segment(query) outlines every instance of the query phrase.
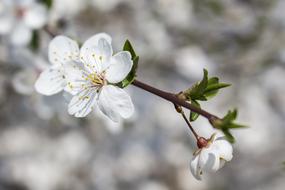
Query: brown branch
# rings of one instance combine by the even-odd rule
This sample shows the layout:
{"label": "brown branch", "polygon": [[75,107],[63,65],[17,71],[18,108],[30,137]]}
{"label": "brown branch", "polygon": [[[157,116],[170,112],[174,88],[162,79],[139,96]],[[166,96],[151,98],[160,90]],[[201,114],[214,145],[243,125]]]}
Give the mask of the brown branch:
{"label": "brown branch", "polygon": [[161,90],[139,81],[138,80],[134,80],[132,83],[132,85],[133,85],[144,90],[149,92],[162,98],[173,103],[175,105],[181,106],[199,114],[205,117],[210,121],[211,121],[216,118],[218,119],[218,117],[208,112],[189,103],[184,100],[178,98],[175,94],[167,92]]}

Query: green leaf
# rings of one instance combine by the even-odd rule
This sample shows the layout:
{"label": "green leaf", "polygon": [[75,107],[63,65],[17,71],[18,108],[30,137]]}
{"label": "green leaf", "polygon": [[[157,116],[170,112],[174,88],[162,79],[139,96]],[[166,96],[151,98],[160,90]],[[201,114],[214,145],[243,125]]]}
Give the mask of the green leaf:
{"label": "green leaf", "polygon": [[213,77],[209,79],[208,80],[208,87],[210,85],[219,83],[219,78],[217,77]]}
{"label": "green leaf", "polygon": [[230,86],[230,84],[223,83],[219,83],[219,78],[217,77],[212,77],[208,79],[208,72],[205,68],[203,71],[204,72],[203,79],[199,82],[196,83],[190,88],[183,92],[188,101],[195,100],[206,101],[213,97],[217,94],[220,89]]}
{"label": "green leaf", "polygon": [[208,83],[208,72],[205,68],[203,71],[204,73],[203,78],[200,82],[195,84],[192,88],[188,89],[185,93],[185,95],[188,99],[189,100],[199,100],[203,101],[207,100],[205,96],[203,95]]}
{"label": "green leaf", "polygon": [[224,88],[230,86],[231,86],[231,84],[223,83],[215,83],[217,84],[212,84],[207,86],[205,92],[206,93],[216,90],[218,90],[222,88]]}
{"label": "green leaf", "polygon": [[215,96],[216,95],[217,95],[219,89],[224,88],[230,86],[230,84],[223,83],[219,83],[219,81],[218,77],[213,77],[208,80],[208,84],[205,90],[204,95],[207,99],[209,99]]}
{"label": "green leaf", "polygon": [[202,81],[199,83],[198,88],[198,92],[204,92],[204,91],[206,88],[208,84],[208,71],[205,69],[203,69],[203,73],[204,73]]}
{"label": "green leaf", "polygon": [[39,34],[40,33],[36,30],[34,30],[32,34],[32,38],[29,45],[33,51],[37,51],[39,47],[39,41],[40,43],[39,37],[40,39]]}
{"label": "green leaf", "polygon": [[248,126],[235,123],[231,123],[226,127],[232,129],[244,128],[248,128]]}
{"label": "green leaf", "polygon": [[228,129],[223,129],[225,130],[222,130],[226,138],[230,143],[234,143],[235,141],[235,140],[234,136],[230,133]]}
{"label": "green leaf", "polygon": [[234,121],[237,117],[238,111],[237,113],[237,109],[235,109],[232,111],[230,110],[222,119],[216,118],[211,119],[210,122],[214,128],[216,128],[222,130],[228,140],[232,143],[234,142],[234,138],[232,134],[230,133],[230,129],[236,129],[243,128],[247,128],[247,126],[236,123]]}
{"label": "green leaf", "polygon": [[42,0],[42,1],[47,7],[49,9],[52,7],[53,1],[54,0]]}
{"label": "green leaf", "polygon": [[[199,116],[199,114],[195,112],[191,111],[190,112],[190,121],[195,121]],[[198,108],[200,108],[200,105],[197,101],[193,100],[192,99],[191,104]]]}
{"label": "green leaf", "polygon": [[133,61],[137,56],[135,52],[134,49],[131,44],[129,40],[126,40],[124,44],[123,49],[125,51],[129,51],[131,53],[132,59]]}
{"label": "green leaf", "polygon": [[216,84],[208,85],[204,93],[204,96],[208,98],[206,99],[209,99],[217,95],[219,89],[224,88],[232,85],[224,83],[218,83]]}
{"label": "green leaf", "polygon": [[232,110],[234,111],[228,111],[227,115],[222,119],[223,123],[224,126],[225,124],[225,126],[230,124],[232,121],[236,119],[237,115],[237,109]]}

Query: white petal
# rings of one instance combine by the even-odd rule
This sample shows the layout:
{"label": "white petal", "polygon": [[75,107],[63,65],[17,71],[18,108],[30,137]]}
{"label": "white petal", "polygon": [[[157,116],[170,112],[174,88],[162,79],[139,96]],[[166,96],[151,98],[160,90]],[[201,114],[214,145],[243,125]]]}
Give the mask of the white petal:
{"label": "white petal", "polygon": [[108,34],[104,33],[99,33],[95,35],[86,40],[84,44],[82,46],[82,50],[83,52],[87,49],[91,48],[95,46],[98,46],[99,39],[105,39],[110,45],[112,41],[112,39]]}
{"label": "white petal", "polygon": [[42,72],[37,80],[35,84],[35,87],[36,91],[42,94],[47,95],[53,95],[61,91],[65,87],[66,83],[63,71],[62,71],[60,66],[54,66]]}
{"label": "white petal", "polygon": [[87,39],[87,41],[83,46],[80,51],[80,57],[82,61],[86,67],[90,72],[102,73],[110,64],[110,60],[113,53],[112,47],[108,40],[104,38],[97,39],[97,43],[92,45]]}
{"label": "white petal", "polygon": [[79,55],[79,48],[77,42],[67,37],[63,36],[57,36],[50,42],[49,47],[49,59],[51,63],[58,64],[64,64],[73,61],[78,61]]}
{"label": "white petal", "polygon": [[101,111],[112,120],[115,122],[118,122],[120,117],[119,116],[123,117],[124,118],[128,118],[132,115],[134,111],[134,107],[130,97],[125,91],[119,88],[112,85],[108,85],[103,87],[102,88],[99,95],[99,97],[98,104]]}
{"label": "white petal", "polygon": [[190,163],[190,169],[192,174],[197,180],[201,180],[201,176],[202,172],[200,167],[199,165],[199,161],[198,163],[199,159],[199,155],[197,155],[193,157]]}
{"label": "white petal", "polygon": [[32,37],[32,30],[23,24],[20,24],[18,23],[13,30],[10,36],[11,43],[14,45],[19,46],[23,46],[27,45],[30,41]]}
{"label": "white petal", "polygon": [[132,58],[131,60],[131,55],[130,53],[126,51],[123,51],[118,53],[112,57],[111,64],[107,70],[106,71],[106,78],[108,82],[112,83],[116,83],[120,82],[128,75],[131,70],[133,63]]}
{"label": "white petal", "polygon": [[220,159],[219,156],[215,150],[210,147],[208,148],[203,148],[200,153],[199,161],[199,165],[203,171],[210,172],[216,172],[219,168],[220,163]]}
{"label": "white petal", "polygon": [[90,89],[83,90],[72,98],[68,106],[68,112],[70,115],[74,115],[76,117],[84,117],[86,116],[93,110],[97,100],[97,95],[98,95],[95,89],[89,88]]}
{"label": "white petal", "polygon": [[232,156],[233,150],[232,145],[226,140],[222,138],[223,139],[219,138],[217,140],[213,142],[213,148],[215,148],[219,155],[219,157],[227,161],[230,161],[232,159],[233,155]]}
{"label": "white petal", "polygon": [[64,90],[74,95],[87,88],[90,87],[94,86],[88,78],[89,73],[86,71],[85,71],[83,66],[79,65],[79,63],[75,65],[76,64],[69,63],[71,64],[65,64],[64,67],[65,75],[67,83],[67,84]]}
{"label": "white petal", "polygon": [[47,10],[45,6],[41,4],[35,3],[27,9],[25,13],[23,18],[26,25],[33,29],[38,29],[44,26],[47,20]]}

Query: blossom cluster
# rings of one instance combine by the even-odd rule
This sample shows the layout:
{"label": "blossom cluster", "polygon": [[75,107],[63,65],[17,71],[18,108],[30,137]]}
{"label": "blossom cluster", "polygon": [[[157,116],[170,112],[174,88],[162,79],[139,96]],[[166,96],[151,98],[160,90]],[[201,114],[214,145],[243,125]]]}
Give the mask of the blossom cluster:
{"label": "blossom cluster", "polygon": [[[79,118],[85,117],[93,111],[102,113],[114,122],[120,123],[121,119],[130,118],[134,112],[134,106],[130,97],[123,89],[126,85],[131,83],[131,79],[124,84],[124,80],[131,74],[133,68],[137,66],[138,56],[134,55],[134,51],[123,51],[116,53],[113,52],[111,37],[105,33],[100,33],[90,37],[80,48],[77,42],[65,36],[57,36],[50,42],[49,47],[48,54],[50,65],[40,69],[42,71],[34,85],[37,92],[44,95],[49,96],[62,93],[68,93],[70,97],[67,110],[69,114]],[[0,0],[0,35],[4,35],[10,44],[21,47],[26,46],[32,41],[36,32],[48,25],[48,7],[42,3],[44,1],[30,0]],[[201,175],[205,172],[215,172],[224,166],[225,162],[230,161],[232,157],[233,150],[231,145],[224,136],[214,134],[208,139],[201,137],[197,138],[198,150],[194,152],[194,156],[190,164],[190,169],[194,177],[199,180],[202,179]],[[208,74],[205,69],[203,80],[184,92],[187,101],[200,108],[199,101],[205,101],[217,94],[219,89],[229,86],[228,84],[220,83],[217,77],[208,78]],[[234,123],[237,113],[234,111],[229,113],[221,120],[210,121],[213,127],[221,129],[227,137],[232,137],[229,131],[232,128],[242,128],[243,126]],[[27,72],[15,78],[13,84],[22,94],[30,94],[32,89],[27,89],[22,83],[26,75],[33,75],[33,80],[39,71],[36,69],[32,72]],[[193,122],[198,118],[199,114],[191,110],[189,121]],[[65,10],[65,6],[61,6],[60,10]]]}
{"label": "blossom cluster", "polygon": [[[70,94],[72,97],[68,105],[68,113],[77,117],[84,117],[94,110],[101,112],[115,122],[119,122],[121,118],[128,118],[134,113],[134,107],[130,97],[118,84],[126,78],[132,69],[133,63],[131,52],[127,51],[122,51],[114,54],[111,43],[112,41],[111,37],[105,33],[99,33],[89,38],[80,48],[77,42],[65,36],[57,36],[50,42],[48,56],[52,65],[43,71],[40,75],[35,84],[35,89],[40,93],[48,96],[56,94],[64,91]],[[190,165],[191,171],[193,175],[196,179],[201,180],[201,176],[203,172],[214,172],[224,166],[225,162],[232,160],[232,146],[225,138],[214,134],[209,140],[201,137],[197,141],[199,149],[195,153]]]}

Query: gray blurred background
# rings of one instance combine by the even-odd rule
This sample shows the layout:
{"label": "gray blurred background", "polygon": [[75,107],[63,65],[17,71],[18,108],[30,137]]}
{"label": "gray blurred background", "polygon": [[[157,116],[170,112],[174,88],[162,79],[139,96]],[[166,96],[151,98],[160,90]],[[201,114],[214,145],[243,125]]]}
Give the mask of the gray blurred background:
{"label": "gray blurred background", "polygon": [[[34,91],[33,85],[43,65],[47,65],[47,47],[51,38],[42,30],[41,35],[41,46],[39,52],[35,53],[26,48],[16,49],[2,42],[0,46],[0,190],[188,190],[192,189],[199,190],[281,190],[285,188],[285,170],[282,164],[285,159],[285,123],[285,0],[99,0],[55,0],[51,12],[51,21],[59,17],[65,20],[65,27],[58,28],[58,32],[82,41],[99,32],[107,32],[112,36],[115,50],[120,51],[125,40],[129,39],[140,56],[138,79],[149,84],[171,92],[178,92],[189,87],[195,82],[201,79],[203,68],[208,68],[210,76],[219,76],[222,81],[233,85],[229,88],[220,91],[217,97],[202,105],[204,109],[221,116],[234,107],[239,107],[239,121],[251,128],[233,132],[237,141],[234,145],[234,156],[232,161],[215,174],[204,175],[202,181],[197,181],[190,173],[189,165],[193,152],[196,148],[194,139],[183,120],[175,111],[172,104],[132,86],[127,88],[135,105],[136,113],[132,118],[119,124],[112,124],[98,113],[91,114],[85,119],[76,119],[67,114],[67,102],[61,94],[45,98]],[[210,137],[211,127],[206,120],[201,117],[193,125],[201,136]]]}

